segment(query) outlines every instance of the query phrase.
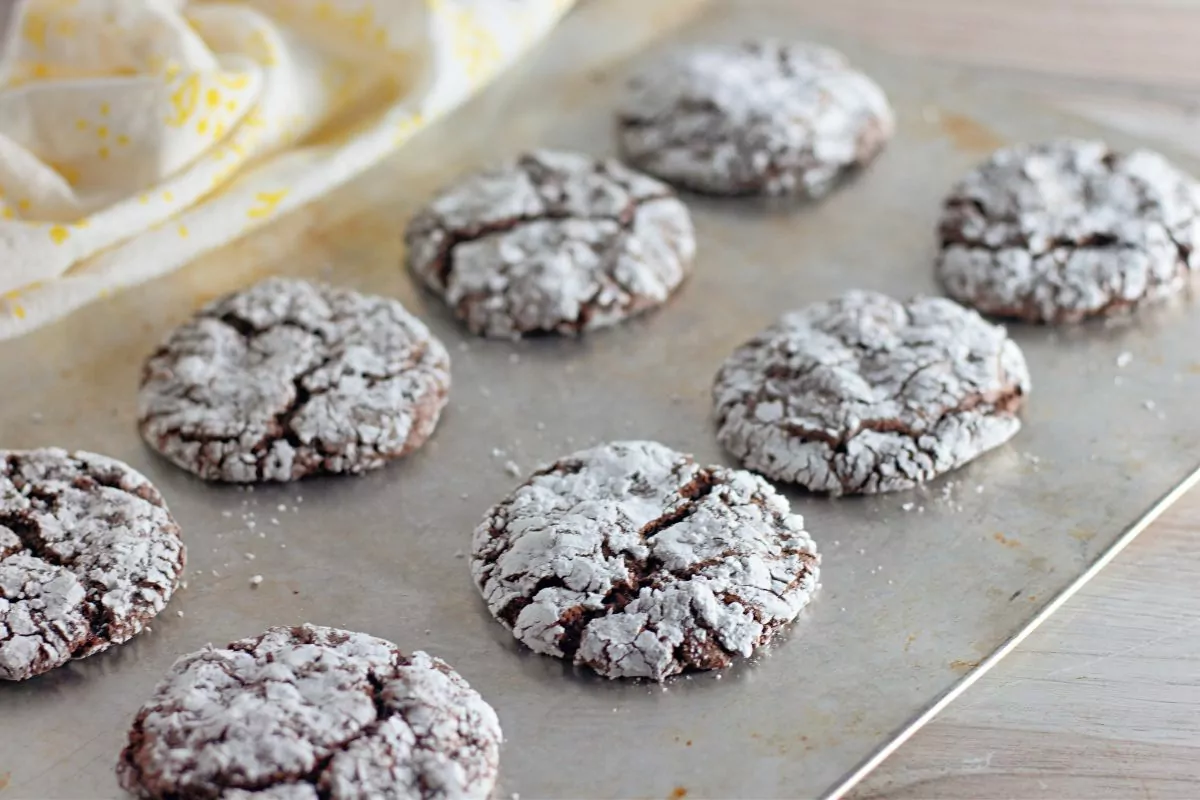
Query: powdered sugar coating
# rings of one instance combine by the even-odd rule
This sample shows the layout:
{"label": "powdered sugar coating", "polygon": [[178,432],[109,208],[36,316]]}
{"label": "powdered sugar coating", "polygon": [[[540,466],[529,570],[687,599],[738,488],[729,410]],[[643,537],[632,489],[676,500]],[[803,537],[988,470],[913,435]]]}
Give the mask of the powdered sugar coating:
{"label": "powdered sugar coating", "polygon": [[632,78],[618,111],[619,141],[624,158],[630,163],[673,184],[702,192],[724,195],[750,194],[820,196],[830,189],[843,171],[871,161],[894,131],[894,118],[884,93],[874,81],[851,67],[839,52],[814,44],[765,41],[731,45],[707,45],[676,50]]}
{"label": "powdered sugar coating", "polygon": [[148,443],[174,463],[208,480],[234,482],[287,481],[318,473],[361,473],[407,454],[424,443],[436,425],[450,388],[450,359],[443,345],[396,300],[292,279],[273,278],[213,302],[172,333],[146,363],[138,396],[140,432]]}
{"label": "powdered sugar coating", "polygon": [[285,784],[257,791],[251,790],[235,789],[222,792],[219,796],[222,800],[321,800],[315,787],[310,784]]}
{"label": "powdered sugar coating", "polygon": [[121,643],[140,633],[150,619],[162,610],[176,588],[186,559],[178,528],[158,491],[140,474],[120,461],[94,454],[49,448],[29,451],[0,451],[0,679],[22,680]]}
{"label": "powdered sugar coating", "polygon": [[1022,144],[999,150],[958,184],[947,198],[939,228],[942,249],[936,269],[948,294],[987,313],[1040,322],[1073,322],[1089,316],[1109,314],[1177,293],[1197,266],[1196,246],[1200,239],[1200,187],[1159,154],[1140,149],[1124,155],[1097,141],[1062,139],[1040,144]]}
{"label": "powdered sugar coating", "polygon": [[775,479],[797,483],[811,490],[836,494],[877,493],[906,489],[960,466],[1011,438],[1021,427],[1017,414],[1031,386],[1022,352],[1001,327],[988,324],[978,314],[944,298],[918,297],[903,303],[877,293],[856,291],[790,313],[733,352],[717,373],[713,392],[718,439],[748,467]]}
{"label": "powdered sugar coating", "polygon": [[489,512],[474,534],[471,572],[492,614],[531,649],[588,666],[607,677],[643,677],[660,680],[685,670],[721,668],[767,642],[808,603],[817,585],[819,559],[801,516],[790,513],[788,502],[761,478],[745,471],[697,465],[690,457],[651,441],[615,442],[575,453],[540,471]]}
{"label": "powdered sugar coating", "polygon": [[223,649],[208,648],[181,658],[137,716],[116,770],[123,788],[144,798],[272,798],[283,800],[374,798],[487,798],[496,780],[501,732],[494,710],[447,664],[420,651],[407,658],[392,643],[363,634],[307,625],[295,628],[272,628],[259,637],[235,642]]}
{"label": "powdered sugar coating", "polygon": [[412,219],[406,231],[407,263],[412,272],[446,301],[471,332],[485,336],[511,338],[531,333],[577,333],[607,326],[665,302],[690,271],[696,245],[689,212],[666,185],[632,171],[617,162],[575,154],[542,150],[527,154],[501,166],[468,176],[445,190]]}

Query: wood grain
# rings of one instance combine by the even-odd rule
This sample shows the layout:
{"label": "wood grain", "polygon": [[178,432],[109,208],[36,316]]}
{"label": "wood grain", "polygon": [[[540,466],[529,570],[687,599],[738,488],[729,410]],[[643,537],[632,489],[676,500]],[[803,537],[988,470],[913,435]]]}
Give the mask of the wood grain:
{"label": "wood grain", "polygon": [[[1009,657],[870,776],[853,795],[860,800],[935,798],[1194,798],[1200,795],[1200,559],[1196,555],[1196,532],[1200,525],[1200,492],[1193,492],[1130,546],[1118,559]],[[1200,125],[1190,110],[1200,83],[1200,0],[824,0],[808,3],[814,25],[859,35],[883,47],[919,56],[1022,70],[1030,87],[1051,93],[1063,107],[1136,135],[1200,155]],[[1179,96],[1180,103],[1148,102],[1119,94],[1113,81],[1165,88]],[[1040,75],[1097,80],[1084,91],[1045,85]],[[668,6],[667,0],[651,0],[648,7]],[[0,0],[2,18],[11,0]]]}
{"label": "wood grain", "polygon": [[[1200,525],[1200,489],[1187,496],[1121,554],[1115,562],[956,703],[908,742],[852,793],[859,800],[882,798],[1194,798],[1200,795],[1200,560],[1196,556],[1196,533]],[[829,0],[810,7],[814,24],[862,36],[885,48],[927,57],[1022,70],[1016,81],[1052,97],[1059,106],[1162,146],[1200,156],[1200,129],[1193,91],[1200,87],[1200,0]],[[1154,102],[1128,91],[1134,83],[1162,90]],[[1090,84],[1060,79],[1099,78]]]}
{"label": "wood grain", "polygon": [[828,0],[810,5],[814,24],[849,31],[895,50],[938,58],[1079,76],[1116,79],[1185,88],[1200,88],[1200,47],[1195,46],[1200,29],[1200,3],[1195,0]]}
{"label": "wood grain", "polygon": [[1200,790],[1200,586],[1200,561],[1195,556],[1200,494],[1194,491],[1143,534],[1102,573],[1002,663],[860,785],[855,798],[964,798],[1107,797],[1194,798]]}

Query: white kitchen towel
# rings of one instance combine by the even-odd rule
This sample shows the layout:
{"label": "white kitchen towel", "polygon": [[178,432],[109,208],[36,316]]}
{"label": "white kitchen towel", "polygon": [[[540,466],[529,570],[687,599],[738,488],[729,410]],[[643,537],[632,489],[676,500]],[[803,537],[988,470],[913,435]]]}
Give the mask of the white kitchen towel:
{"label": "white kitchen towel", "polygon": [[0,339],[16,336],[114,290],[160,275],[339,185],[389,154],[424,126],[458,104],[545,34],[573,2],[570,0],[21,0],[11,7],[0,44]]}

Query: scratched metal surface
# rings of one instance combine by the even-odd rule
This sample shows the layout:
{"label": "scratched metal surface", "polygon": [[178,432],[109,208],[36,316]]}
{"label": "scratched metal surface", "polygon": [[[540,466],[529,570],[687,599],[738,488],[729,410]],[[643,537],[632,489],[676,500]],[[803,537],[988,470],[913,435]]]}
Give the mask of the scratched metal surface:
{"label": "scratched metal surface", "polygon": [[[506,732],[499,797],[790,797],[822,794],[1020,628],[1196,464],[1200,425],[1191,400],[1200,384],[1200,315],[1185,301],[1117,326],[1090,325],[1067,331],[1017,327],[1035,379],[1025,428],[1011,444],[923,490],[869,499],[828,500],[791,493],[824,552],[824,588],[784,640],[752,664],[656,686],[596,679],[522,649],[485,613],[461,555],[482,512],[514,484],[501,465],[510,457],[526,469],[594,440],[652,437],[709,461],[728,461],[714,441],[707,398],[710,377],[728,351],[783,311],[853,286],[904,294],[931,290],[932,231],[939,198],[953,179],[998,142],[1089,128],[990,87],[987,73],[902,61],[833,39],[884,84],[899,111],[899,135],[878,164],[820,204],[788,208],[692,199],[701,245],[696,274],[669,307],[631,324],[578,341],[546,340],[516,344],[473,341],[399,269],[401,222],[437,185],[463,170],[537,143],[608,153],[612,99],[631,63],[669,38],[735,39],[753,32],[802,37],[807,31],[782,4],[725,5],[681,26],[700,4],[617,1],[583,5],[530,61],[374,173],[323,202],[166,279],[126,292],[0,350],[0,430],[4,447],[55,445],[99,451],[126,460],[157,481],[183,527],[190,552],[188,583],[153,629],[130,644],[22,684],[0,686],[0,784],[2,797],[116,796],[112,767],[132,714],[177,655],[277,625],[308,621],[366,631],[447,658],[497,707]],[[245,491],[196,481],[150,454],[135,434],[133,397],[140,360],[166,331],[205,299],[275,272],[313,276],[400,297],[448,341],[455,361],[451,406],[431,444],[403,463],[360,479],[322,480]],[[1114,362],[1124,350],[1134,357],[1122,370]]]}

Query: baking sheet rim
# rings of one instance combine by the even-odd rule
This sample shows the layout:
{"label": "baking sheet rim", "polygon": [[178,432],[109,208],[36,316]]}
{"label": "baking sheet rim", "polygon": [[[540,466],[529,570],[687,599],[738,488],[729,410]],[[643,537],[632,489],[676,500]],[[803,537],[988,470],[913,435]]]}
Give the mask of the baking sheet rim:
{"label": "baking sheet rim", "polygon": [[1034,631],[1102,570],[1127,546],[1191,489],[1200,483],[1200,464],[1197,464],[1175,487],[1164,495],[1137,520],[1079,576],[1056,596],[1016,633],[979,663],[977,667],[943,694],[838,782],[829,792],[822,796],[822,800],[839,800],[879,766],[918,731],[938,715],[1017,647]]}

